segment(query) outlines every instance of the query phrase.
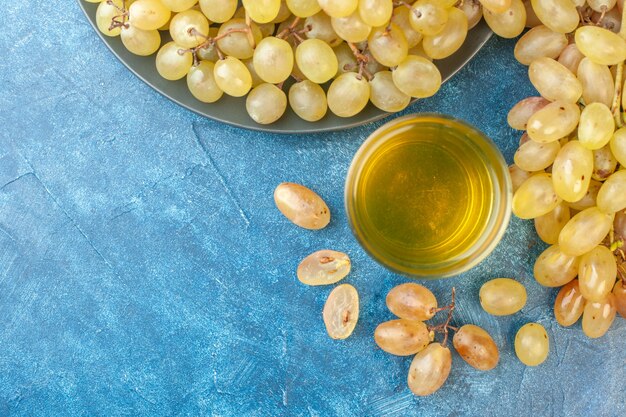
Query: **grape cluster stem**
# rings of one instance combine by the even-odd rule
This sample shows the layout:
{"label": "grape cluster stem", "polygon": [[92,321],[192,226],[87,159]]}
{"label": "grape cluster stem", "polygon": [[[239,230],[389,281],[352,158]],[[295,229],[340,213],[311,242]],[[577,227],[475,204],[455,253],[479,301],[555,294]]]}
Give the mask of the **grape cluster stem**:
{"label": "grape cluster stem", "polygon": [[109,27],[109,31],[113,30],[113,29],[121,27],[127,29],[130,27],[127,21],[129,14],[128,9],[126,6],[126,0],[122,0],[122,6],[120,7],[115,4],[112,0],[107,0],[108,5],[112,6],[120,12],[120,14],[111,18],[111,24]]}
{"label": "grape cluster stem", "polygon": [[449,330],[457,331],[459,329],[449,324],[453,317],[453,313],[456,306],[456,300],[455,302],[456,292],[455,287],[453,287],[451,291],[451,303],[448,305],[443,307],[430,309],[431,311],[436,313],[444,310],[448,311],[447,319],[444,323],[428,328],[429,331],[434,332],[440,332],[444,334],[444,338],[442,342],[442,346],[446,346],[448,338]]}

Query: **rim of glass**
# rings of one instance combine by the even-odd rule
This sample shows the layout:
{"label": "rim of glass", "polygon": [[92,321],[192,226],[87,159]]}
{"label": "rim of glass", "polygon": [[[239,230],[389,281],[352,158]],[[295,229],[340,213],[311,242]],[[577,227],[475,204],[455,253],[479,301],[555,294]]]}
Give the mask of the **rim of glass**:
{"label": "rim of glass", "polygon": [[[502,238],[510,222],[512,198],[512,185],[507,164],[497,145],[481,131],[469,123],[449,115],[434,113],[416,113],[397,118],[383,125],[370,134],[355,154],[350,165],[346,178],[344,197],[344,202],[349,224],[353,234],[363,249],[376,261],[394,272],[414,278],[430,279],[456,276],[474,267],[491,254]],[[491,215],[480,237],[464,254],[462,258],[456,258],[432,264],[409,264],[390,259],[379,252],[376,247],[366,240],[361,226],[356,220],[355,200],[356,196],[356,189],[365,163],[382,144],[394,137],[394,130],[409,123],[415,124],[424,123],[441,123],[451,127],[459,126],[469,130],[472,135],[466,135],[478,150],[490,154],[483,161],[488,169],[489,175],[494,184],[494,202]]]}

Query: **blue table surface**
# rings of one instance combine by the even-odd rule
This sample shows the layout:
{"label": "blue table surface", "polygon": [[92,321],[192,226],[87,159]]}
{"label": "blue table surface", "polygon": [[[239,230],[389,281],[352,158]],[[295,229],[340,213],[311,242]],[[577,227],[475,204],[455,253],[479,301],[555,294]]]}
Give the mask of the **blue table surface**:
{"label": "blue table surface", "polygon": [[[626,324],[619,318],[605,337],[592,341],[584,338],[579,324],[567,329],[555,324],[551,307],[557,290],[540,287],[532,277],[533,260],[545,247],[534,234],[532,223],[513,220],[501,244],[485,262],[458,278],[427,283],[443,304],[456,285],[459,305],[454,323],[476,323],[490,331],[501,350],[500,366],[486,374],[473,370],[454,353],[452,371],[446,385],[432,397],[415,398],[405,385],[411,357],[392,357],[376,347],[371,334],[378,323],[393,318],[383,302],[388,289],[408,279],[389,272],[366,256],[349,231],[342,203],[344,178],[354,152],[378,123],[334,134],[285,136],[241,130],[200,117],[166,100],[131,74],[103,45],[73,0],[25,1],[4,3],[0,17],[0,295],[0,415],[31,416],[203,415],[227,416],[626,416]],[[510,162],[520,134],[506,126],[506,112],[517,100],[533,94],[524,67],[513,59],[514,40],[492,39],[473,61],[433,98],[414,104],[405,112],[438,111],[470,121],[494,139]],[[336,342],[327,337],[320,313],[330,287],[307,287],[296,281],[295,270],[302,256],[325,247],[348,252],[354,267],[347,280],[360,291],[362,306],[359,324],[351,338]],[[328,203],[334,216],[328,228],[315,232],[299,229],[284,219],[274,206],[271,192],[282,181],[300,182],[316,190]],[[479,307],[478,288],[488,279],[511,275],[526,284],[529,302],[518,315],[499,318],[489,316]],[[549,360],[537,368],[524,367],[514,356],[513,339],[518,327],[533,320],[545,325],[551,341]]]}

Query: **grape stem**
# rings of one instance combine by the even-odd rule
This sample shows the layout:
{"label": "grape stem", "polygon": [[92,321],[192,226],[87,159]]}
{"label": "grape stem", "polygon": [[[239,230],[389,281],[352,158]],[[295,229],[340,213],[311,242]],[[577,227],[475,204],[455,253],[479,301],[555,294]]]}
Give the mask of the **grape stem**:
{"label": "grape stem", "polygon": [[[286,28],[281,31],[276,37],[282,39],[293,34],[297,32],[295,29],[297,25],[300,21],[301,19],[300,17],[296,17],[292,23]],[[312,28],[308,25],[308,31]]]}
{"label": "grape stem", "polygon": [[120,7],[115,4],[112,0],[107,0],[107,4],[113,7],[121,13],[111,18],[111,23],[108,29],[110,31],[116,28],[123,28],[127,29],[130,27],[127,21],[129,14],[126,5],[126,0],[122,0],[122,6]]}
{"label": "grape stem", "polygon": [[438,312],[444,310],[448,310],[447,320],[442,324],[431,327],[428,327],[428,330],[434,332],[440,332],[444,333],[444,338],[442,342],[442,346],[446,346],[448,338],[449,328],[457,332],[458,328],[450,325],[453,316],[453,312],[457,303],[455,302],[456,292],[455,287],[453,287],[451,293],[451,301],[450,305],[435,309],[431,309],[431,312]]}

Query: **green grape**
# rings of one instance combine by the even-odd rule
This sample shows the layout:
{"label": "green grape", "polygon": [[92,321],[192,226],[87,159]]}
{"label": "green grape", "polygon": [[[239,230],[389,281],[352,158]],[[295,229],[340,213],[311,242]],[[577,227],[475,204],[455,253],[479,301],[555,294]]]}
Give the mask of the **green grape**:
{"label": "green grape", "polygon": [[373,27],[378,27],[387,24],[391,18],[393,10],[393,0],[359,0],[358,10],[363,21],[367,24]]}
{"label": "green grape", "polygon": [[621,170],[611,175],[603,184],[600,189],[597,196],[597,205],[599,209],[606,213],[614,213],[626,209],[626,170]]}
{"label": "green grape", "polygon": [[199,0],[161,0],[164,6],[173,12],[182,12],[187,10],[194,6]]}
{"label": "green grape", "polygon": [[617,275],[617,267],[614,255],[606,246],[598,246],[580,257],[580,261],[578,275],[580,291],[586,300],[591,301],[601,301],[612,291]]}
{"label": "green grape", "polygon": [[171,81],[180,79],[186,76],[190,69],[193,63],[193,58],[191,52],[186,52],[181,54],[182,48],[174,42],[169,42],[162,46],[159,51],[156,58],[156,64],[157,70],[162,77]]}
{"label": "green grape", "polygon": [[618,1],[614,0],[587,0],[586,2],[589,6],[592,9],[597,12],[599,12],[603,13],[612,9],[614,8],[617,2]]}
{"label": "green grape", "polygon": [[[217,45],[214,43],[210,43],[205,45],[204,45],[196,50],[196,53],[199,59],[208,61],[215,62],[220,58],[217,52]],[[209,27],[209,37],[213,38],[217,36],[219,28],[215,27]]]}
{"label": "green grape", "polygon": [[510,8],[511,0],[479,0],[484,9],[488,10],[494,13],[503,13]]}
{"label": "green grape", "polygon": [[442,59],[451,55],[459,49],[464,42],[466,38],[468,30],[468,22],[465,13],[457,8],[450,8],[448,11],[448,20],[442,31],[435,35],[431,36],[425,36],[422,43],[425,51],[432,59]]}
{"label": "green grape", "polygon": [[416,56],[410,55],[400,63],[392,73],[393,81],[400,91],[412,97],[419,98],[424,98],[432,96],[439,90],[442,80],[441,75],[437,67],[431,62],[425,58]]}
{"label": "green grape", "polygon": [[601,182],[591,179],[588,189],[583,198],[577,201],[567,203],[571,209],[581,211],[588,208],[596,206],[597,195],[602,184]]}
{"label": "green grape", "polygon": [[239,59],[247,59],[252,57],[254,53],[254,48],[262,39],[262,33],[256,24],[252,22],[250,26],[251,34],[254,44],[251,44],[249,35],[245,32],[229,32],[233,30],[246,30],[248,27],[244,19],[236,18],[221,25],[218,33],[218,37],[225,36],[217,41],[218,47],[224,54],[232,56]]}
{"label": "green grape", "polygon": [[357,10],[358,4],[358,0],[318,0],[318,2],[321,7],[326,14],[331,17],[345,17],[351,14]]}
{"label": "green grape", "polygon": [[316,83],[321,84],[326,82],[335,76],[338,70],[338,63],[337,58],[332,48],[324,41],[317,39],[308,39],[297,46],[295,58],[298,67],[308,79]]}
{"label": "green grape", "polygon": [[271,36],[263,39],[259,43],[254,51],[253,60],[255,70],[259,77],[268,83],[277,84],[286,80],[290,75],[293,69],[294,62],[294,58],[291,46],[285,40]]}
{"label": "green grape", "polygon": [[540,323],[528,323],[520,328],[516,334],[514,346],[517,357],[522,363],[528,366],[537,366],[545,361],[549,353],[549,339],[545,329]]}
{"label": "green grape", "polygon": [[579,141],[573,140],[562,147],[556,157],[552,167],[552,177],[555,191],[559,197],[568,202],[575,202],[581,200],[585,195],[587,191],[591,180],[593,168],[593,153],[582,145]]}
{"label": "green grape", "polygon": [[176,14],[172,19],[170,23],[170,34],[174,42],[185,48],[193,48],[205,42],[209,32],[209,23],[205,16],[200,12],[196,10],[188,10]]}
{"label": "green grape", "polygon": [[406,7],[397,7],[393,10],[393,14],[390,21],[401,29],[407,41],[408,48],[412,48],[416,46],[421,42],[423,36],[420,32],[415,31],[410,23],[410,16],[411,10]]}
{"label": "green grape", "polygon": [[252,78],[250,73],[246,66],[238,59],[229,55],[226,59],[220,60],[215,63],[214,74],[216,82],[220,89],[227,94],[234,97],[241,97],[247,94],[250,90],[252,86]]}
{"label": "green grape", "polygon": [[517,60],[524,65],[528,65],[537,58],[546,57],[557,59],[568,45],[567,37],[562,33],[555,32],[545,26],[541,25],[532,28],[521,37],[517,42],[514,49],[514,55]]}
{"label": "green grape", "polygon": [[102,1],[98,6],[96,12],[96,23],[98,28],[100,32],[107,36],[111,37],[115,37],[120,35],[121,29],[122,28],[118,27],[111,29],[110,28],[113,18],[122,14],[117,7],[122,7],[122,0],[115,0],[113,5],[107,3],[106,1]]}
{"label": "green grape", "polygon": [[559,100],[551,103],[536,112],[528,119],[527,128],[527,132],[530,138],[538,142],[545,143],[555,141],[567,136],[576,129],[580,116],[580,109],[576,103]]}
{"label": "green grape", "polygon": [[582,96],[582,85],[575,75],[571,73],[568,69],[553,59],[548,57],[541,57],[534,60],[530,63],[528,72],[531,83],[543,97],[551,101],[561,100],[568,102],[575,102]]}
{"label": "green grape", "polygon": [[281,7],[281,0],[242,0],[242,3],[246,11],[252,20],[260,24],[272,22],[277,17]]}
{"label": "green grape", "polygon": [[406,356],[415,354],[421,351],[429,345],[430,341],[429,331],[426,325],[420,321],[413,321],[402,319],[398,319],[385,322],[377,326],[374,333],[374,338],[377,345],[383,350],[388,353],[399,356]]}
{"label": "green grape", "polygon": [[386,304],[389,310],[395,315],[406,320],[423,321],[431,319],[435,315],[438,304],[435,296],[428,288],[416,283],[403,283],[391,289],[386,297]]}
{"label": "green grape", "polygon": [[601,243],[607,235],[612,224],[614,215],[602,213],[598,208],[593,207],[584,210],[572,217],[562,230],[559,237],[559,246],[564,253],[573,256],[580,256],[590,251]]}
{"label": "green grape", "polygon": [[527,295],[525,287],[521,283],[509,278],[496,278],[484,283],[480,289],[479,298],[482,308],[488,313],[497,316],[511,315],[521,310],[527,302]]}
{"label": "green grape", "polygon": [[201,10],[204,14],[211,22],[219,23],[223,23],[233,18],[234,15],[237,10],[238,2],[237,0],[199,0],[199,3]]}
{"label": "green grape", "polygon": [[556,244],[561,230],[570,219],[570,208],[562,201],[554,210],[542,216],[540,216],[534,219],[534,223],[535,229],[538,235],[545,243],[552,244]]}
{"label": "green grape", "polygon": [[604,103],[595,102],[586,106],[582,111],[580,117],[578,131],[578,137],[580,144],[591,150],[596,150],[601,148],[608,144],[612,137],[615,129],[615,124],[611,110]]}
{"label": "green grape", "polygon": [[215,102],[222,97],[223,93],[215,81],[214,74],[214,63],[209,61],[201,61],[198,66],[193,66],[187,75],[187,85],[190,91],[195,98],[202,102],[209,103]]}
{"label": "green grape", "polygon": [[535,280],[540,284],[547,287],[559,287],[564,285],[573,280],[579,272],[579,258],[575,256],[571,256],[563,253],[559,245],[555,244],[546,249],[535,261],[533,272]]}
{"label": "green grape", "polygon": [[614,90],[614,84],[613,77],[607,65],[596,64],[588,58],[583,58],[579,63],[577,70],[577,77],[580,81],[583,88],[582,97],[587,105],[594,103],[602,103],[609,107],[612,105]]}
{"label": "green grape", "polygon": [[387,67],[392,67],[398,65],[407,57],[408,51],[408,44],[402,30],[391,22],[388,26],[373,28],[368,38],[369,50],[377,62]]}
{"label": "green grape", "polygon": [[338,18],[332,18],[331,23],[333,28],[339,37],[348,42],[357,43],[367,40],[368,37],[372,28],[362,20],[358,11],[356,11],[349,16]]}
{"label": "green grape", "polygon": [[460,327],[453,337],[453,345],[461,357],[470,365],[476,369],[486,371],[495,368],[499,360],[499,351],[492,337],[483,329],[474,325],[468,324]]}
{"label": "green grape", "polygon": [[576,30],[575,37],[576,47],[587,57],[597,64],[606,65],[614,65],[624,61],[626,58],[626,41],[618,35],[606,29],[595,26],[583,26]]}
{"label": "green grape", "polygon": [[617,167],[618,162],[613,155],[610,149],[610,145],[606,145],[599,149],[593,151],[594,161],[594,167],[592,175],[592,179],[599,181],[605,181],[608,177],[614,173]]}
{"label": "green grape", "polygon": [[285,93],[273,84],[263,83],[251,90],[246,99],[246,108],[248,113],[253,120],[260,124],[269,124],[273,123],[282,117],[287,107],[287,99]]}
{"label": "green grape", "polygon": [[[273,36],[274,33],[280,33],[280,32],[276,30],[276,24],[272,23],[268,23],[264,24],[258,24],[259,31],[261,32],[262,38],[265,38],[269,36]],[[284,22],[283,23],[289,24],[292,22]]]}
{"label": "green grape", "polygon": [[622,166],[626,166],[626,128],[621,128],[616,130],[610,142],[610,148],[613,155]]}
{"label": "green grape", "polygon": [[[580,51],[574,43],[568,45],[563,49],[558,57],[558,62],[560,63],[570,70],[573,74],[577,74],[578,69],[580,63],[585,57]],[[585,94],[585,81],[581,80],[581,82],[583,85],[583,98]]]}
{"label": "green grape", "polygon": [[161,44],[161,37],[158,30],[154,30],[146,31],[135,27],[129,24],[128,27],[123,28],[120,34],[121,40],[127,50],[136,55],[143,56],[151,55],[157,51]]}
{"label": "green grape", "polygon": [[331,18],[322,12],[319,13],[307,18],[304,23],[304,27],[308,29],[306,36],[310,39],[318,39],[328,43],[331,47],[335,47],[344,42],[335,31],[332,25]]}
{"label": "green grape", "polygon": [[389,71],[381,71],[376,73],[370,81],[370,101],[378,108],[387,112],[398,112],[410,105],[411,97],[397,88],[393,80],[393,74]]}
{"label": "green grape", "polygon": [[311,254],[302,260],[297,269],[297,277],[303,284],[314,286],[333,284],[343,279],[349,274],[351,267],[351,262],[349,257],[344,253],[331,250],[321,250]]}
{"label": "green grape", "polygon": [[[158,29],[170,21],[171,11],[162,4],[160,0],[137,0],[129,6],[129,20],[132,25],[140,29],[147,30],[154,30]],[[106,3],[104,1],[101,5]]]}
{"label": "green grape", "polygon": [[286,3],[291,12],[296,16],[303,18],[306,18],[314,15],[321,11],[321,8],[317,0],[286,0]]}
{"label": "green grape", "polygon": [[531,172],[525,171],[521,169],[514,164],[509,166],[509,172],[512,182],[512,192],[515,193],[524,182],[533,175]]}
{"label": "green grape", "polygon": [[338,46],[333,49],[338,61],[338,70],[334,78],[335,78],[346,72],[356,72],[358,69],[358,63],[352,51],[348,45],[344,41]]}
{"label": "green grape", "polygon": [[341,284],[333,289],[329,295],[323,309],[323,319],[329,336],[333,339],[346,339],[351,335],[357,323],[359,315],[359,298],[357,290],[351,284]]}
{"label": "green grape", "polygon": [[538,171],[543,170],[552,165],[561,147],[558,141],[543,143],[536,142],[532,140],[528,140],[518,148],[514,156],[515,164],[522,169],[528,171]]}
{"label": "green grape", "polygon": [[261,84],[265,83],[265,81],[259,77],[254,66],[254,63],[252,58],[247,59],[241,61],[246,67],[250,73],[252,79],[252,83],[251,87],[254,88],[260,85]]}
{"label": "green grape", "polygon": [[507,116],[507,122],[513,129],[522,130],[526,130],[529,118],[535,113],[550,103],[549,101],[542,97],[529,97],[518,102],[509,112]]}
{"label": "green grape", "polygon": [[327,105],[326,95],[324,91],[319,85],[308,80],[304,80],[291,85],[289,92],[289,103],[293,111],[302,119],[310,122],[314,122],[320,120],[326,115],[328,106]]}
{"label": "green grape", "polygon": [[614,298],[616,310],[621,317],[626,318],[626,286],[623,280],[619,280],[615,285],[612,293]]}
{"label": "green grape", "polygon": [[476,26],[481,20],[483,16],[483,8],[478,0],[466,0],[461,2],[457,7],[464,12],[467,18],[468,22],[468,30]]}
{"label": "green grape", "polygon": [[557,295],[554,306],[554,312],[556,321],[562,326],[567,327],[576,323],[579,319],[582,316],[585,304],[585,300],[580,291],[578,279],[574,279],[562,287]]}
{"label": "green grape", "polygon": [[525,27],[526,21],[526,10],[522,0],[512,0],[509,8],[505,12],[496,14],[489,11],[490,10],[485,10],[483,14],[486,22],[493,32],[499,36],[505,38],[512,38],[516,37],[522,33]]}
{"label": "green grape", "polygon": [[564,33],[569,33],[574,31],[578,26],[580,19],[576,7],[571,0],[531,0],[533,10],[540,21],[546,26],[555,32]]}
{"label": "green grape", "polygon": [[331,84],[327,92],[328,105],[331,111],[336,115],[340,117],[351,117],[359,113],[368,103],[370,96],[370,89],[368,81],[364,78],[355,73],[349,72],[336,78]]}
{"label": "green grape", "polygon": [[285,217],[298,226],[310,230],[318,230],[327,226],[330,221],[330,210],[322,198],[313,191],[306,187],[299,184],[291,183],[282,183],[275,189],[274,196],[274,200],[276,205],[279,210]]}
{"label": "green grape", "polygon": [[555,209],[557,205],[561,202],[561,198],[556,194],[553,183],[552,176],[547,173],[540,173],[531,176],[523,183],[514,194],[512,204],[512,210],[515,215],[522,219],[532,219],[546,214]]}
{"label": "green grape", "polygon": [[423,350],[417,353],[411,363],[408,376],[408,386],[413,393],[418,396],[427,396],[437,391],[446,381],[450,373],[452,360],[450,350],[438,343],[432,343]]}
{"label": "green grape", "polygon": [[582,329],[585,335],[590,338],[598,338],[603,336],[608,330],[614,321],[616,314],[616,306],[614,294],[609,294],[606,298],[600,301],[588,301],[584,308],[582,319]]}
{"label": "green grape", "polygon": [[418,0],[413,4],[409,18],[410,23],[414,30],[424,35],[429,36],[435,35],[441,32],[444,28],[448,20],[448,13],[446,9],[432,0]]}

